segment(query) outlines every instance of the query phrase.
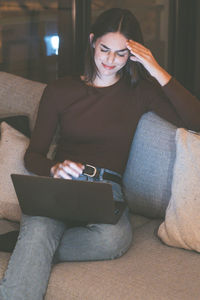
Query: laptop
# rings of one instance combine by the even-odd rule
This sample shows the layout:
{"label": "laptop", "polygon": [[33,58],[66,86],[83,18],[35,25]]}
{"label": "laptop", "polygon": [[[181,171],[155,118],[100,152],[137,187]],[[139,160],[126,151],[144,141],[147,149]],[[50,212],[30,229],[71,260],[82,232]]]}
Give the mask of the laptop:
{"label": "laptop", "polygon": [[35,216],[44,216],[68,222],[99,223],[116,224],[123,212],[126,205],[124,202],[114,201],[112,190],[112,185],[109,183],[81,181],[73,180],[59,179],[48,177],[27,175],[11,174],[12,180],[21,209],[24,214]]}

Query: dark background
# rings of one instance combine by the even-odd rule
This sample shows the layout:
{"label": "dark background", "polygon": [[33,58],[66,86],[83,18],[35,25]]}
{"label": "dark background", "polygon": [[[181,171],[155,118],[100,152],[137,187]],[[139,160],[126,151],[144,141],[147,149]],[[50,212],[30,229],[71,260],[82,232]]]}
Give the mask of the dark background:
{"label": "dark background", "polygon": [[200,1],[196,0],[186,1],[188,0],[170,0],[169,27],[169,56],[168,71],[178,79],[181,83],[195,94],[200,98]]}
{"label": "dark background", "polygon": [[[85,47],[90,29],[90,25],[99,13],[108,8],[116,6],[130,9],[135,13],[139,20],[144,34],[146,44],[152,51],[159,63],[182,83],[187,88],[199,98],[200,98],[200,21],[200,1],[196,0],[111,0],[46,0],[40,1],[22,0],[14,1],[7,0],[5,1],[0,1],[0,70],[25,77],[26,78],[46,83],[69,74],[81,73],[83,68],[83,62]],[[58,53],[47,54],[47,45],[44,38],[53,35],[58,35],[60,40]]]}

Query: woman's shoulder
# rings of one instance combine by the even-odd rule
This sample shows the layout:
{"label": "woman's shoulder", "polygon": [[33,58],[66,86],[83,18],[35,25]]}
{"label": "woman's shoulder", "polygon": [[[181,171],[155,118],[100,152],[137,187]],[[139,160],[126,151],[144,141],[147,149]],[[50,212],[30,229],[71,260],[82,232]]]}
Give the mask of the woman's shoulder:
{"label": "woman's shoulder", "polygon": [[66,105],[66,103],[70,104],[71,103],[78,97],[83,93],[84,83],[83,85],[82,81],[79,76],[71,75],[73,76],[69,76],[63,77],[53,81],[47,85],[42,96],[41,101],[42,103],[58,107],[62,109],[63,105]]}

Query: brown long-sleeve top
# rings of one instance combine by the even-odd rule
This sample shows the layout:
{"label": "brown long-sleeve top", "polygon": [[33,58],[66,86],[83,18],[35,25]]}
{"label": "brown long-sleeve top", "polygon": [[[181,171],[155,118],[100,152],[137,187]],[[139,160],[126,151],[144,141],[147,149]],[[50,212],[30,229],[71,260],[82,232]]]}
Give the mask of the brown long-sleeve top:
{"label": "brown long-sleeve top", "polygon": [[[179,83],[173,78],[162,88],[148,81],[143,80],[135,87],[131,87],[122,79],[113,85],[108,87],[98,88],[87,85],[78,77],[74,76],[60,79],[47,86],[41,99],[37,118],[35,128],[32,135],[30,143],[25,155],[25,165],[28,170],[36,174],[46,176],[50,176],[50,169],[57,161],[61,162],[67,159],[77,162],[86,163],[96,166],[106,168],[123,174],[128,157],[130,146],[140,117],[147,111],[153,111],[163,118],[179,127],[183,127],[198,131],[200,130],[200,101],[192,95]],[[58,123],[60,123],[61,135],[58,145],[55,159],[51,160],[46,157],[47,153]]]}

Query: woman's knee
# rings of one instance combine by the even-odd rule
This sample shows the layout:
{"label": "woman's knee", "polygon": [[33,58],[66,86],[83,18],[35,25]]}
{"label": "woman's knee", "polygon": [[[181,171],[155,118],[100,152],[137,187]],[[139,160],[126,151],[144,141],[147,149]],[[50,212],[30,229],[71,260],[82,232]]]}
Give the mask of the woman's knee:
{"label": "woman's knee", "polygon": [[19,234],[19,239],[26,237],[26,240],[35,243],[36,241],[40,242],[44,240],[45,239],[51,239],[51,237],[59,237],[62,233],[64,229],[64,224],[61,224],[61,222],[48,218],[44,217],[36,216],[31,216],[23,215],[22,217],[20,235]]}
{"label": "woman's knee", "polygon": [[100,247],[102,252],[102,256],[104,255],[105,259],[114,259],[119,257],[123,255],[129,248],[132,242],[132,230],[130,225],[129,227],[129,224],[123,226],[113,225],[108,225],[104,224],[100,225],[97,224],[92,226],[97,227],[92,229],[98,232],[98,244],[102,244],[101,245]]}

